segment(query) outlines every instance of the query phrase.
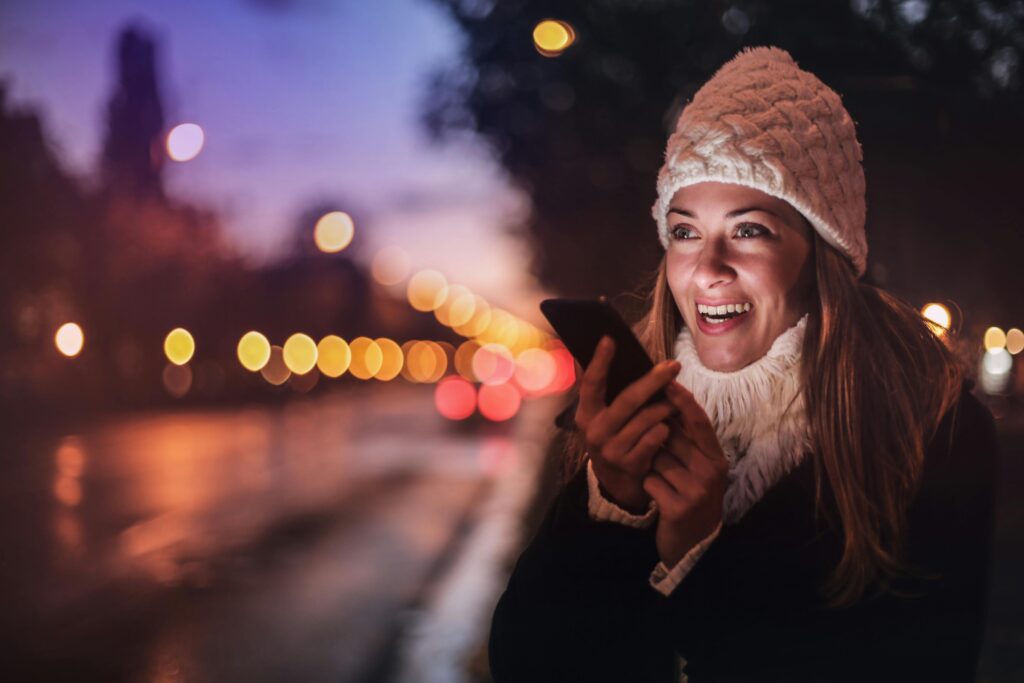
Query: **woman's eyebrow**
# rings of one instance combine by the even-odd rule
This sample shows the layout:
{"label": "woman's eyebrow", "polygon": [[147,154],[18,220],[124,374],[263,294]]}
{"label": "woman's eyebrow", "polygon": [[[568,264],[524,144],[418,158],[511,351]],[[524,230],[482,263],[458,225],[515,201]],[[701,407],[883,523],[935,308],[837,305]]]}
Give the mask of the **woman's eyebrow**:
{"label": "woman's eyebrow", "polygon": [[[726,214],[726,218],[732,218],[748,212],[761,211],[769,214],[781,219],[782,217],[772,210],[759,206],[753,206],[737,209]],[[695,218],[694,214],[684,209],[676,208],[670,208],[667,213],[677,213],[691,218]]]}

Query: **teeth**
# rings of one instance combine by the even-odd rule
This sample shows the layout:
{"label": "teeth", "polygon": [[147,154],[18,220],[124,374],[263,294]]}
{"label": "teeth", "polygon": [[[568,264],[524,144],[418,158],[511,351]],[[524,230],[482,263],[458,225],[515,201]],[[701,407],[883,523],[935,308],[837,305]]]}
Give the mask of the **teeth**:
{"label": "teeth", "polygon": [[715,306],[711,306],[703,304],[698,304],[697,307],[700,314],[705,315],[712,315],[721,316],[730,313],[740,313],[750,311],[752,307],[752,303],[747,302],[740,304],[732,304]]}

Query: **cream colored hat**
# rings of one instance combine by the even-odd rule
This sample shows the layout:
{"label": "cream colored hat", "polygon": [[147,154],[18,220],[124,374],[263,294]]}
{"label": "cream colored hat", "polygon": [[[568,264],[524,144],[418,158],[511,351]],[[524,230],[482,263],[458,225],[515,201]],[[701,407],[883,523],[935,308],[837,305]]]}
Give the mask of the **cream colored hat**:
{"label": "cream colored hat", "polygon": [[652,209],[663,247],[669,248],[667,212],[677,189],[708,180],[747,186],[786,201],[807,218],[823,239],[848,257],[860,277],[866,271],[867,245],[865,230],[865,187],[861,147],[857,139],[854,123],[842,103],[840,96],[809,72],[800,69],[788,52],[775,47],[746,48],[722,66],[698,91],[680,115],[673,135],[668,140],[664,163],[657,178],[658,198]]}

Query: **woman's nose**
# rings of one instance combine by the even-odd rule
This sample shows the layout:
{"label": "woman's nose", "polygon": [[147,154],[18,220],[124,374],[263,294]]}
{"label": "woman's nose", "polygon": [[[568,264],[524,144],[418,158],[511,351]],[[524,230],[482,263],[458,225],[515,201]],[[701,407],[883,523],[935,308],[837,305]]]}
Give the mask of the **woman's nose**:
{"label": "woman's nose", "polygon": [[736,274],[730,263],[726,246],[717,241],[708,243],[702,251],[694,272],[695,283],[702,289],[709,289],[732,281]]}

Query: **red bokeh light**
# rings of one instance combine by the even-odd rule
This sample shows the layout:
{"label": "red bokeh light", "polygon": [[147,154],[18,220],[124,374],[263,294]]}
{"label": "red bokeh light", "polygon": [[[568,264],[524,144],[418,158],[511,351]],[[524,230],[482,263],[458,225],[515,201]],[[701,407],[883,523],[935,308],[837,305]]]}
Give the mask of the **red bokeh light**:
{"label": "red bokeh light", "polygon": [[492,385],[481,385],[479,391],[478,402],[480,413],[487,419],[498,422],[507,420],[515,416],[521,406],[521,398],[519,390],[511,383]]}
{"label": "red bokeh light", "polygon": [[556,394],[564,392],[570,389],[575,383],[576,379],[575,360],[569,351],[564,346],[560,345],[549,350],[556,362],[556,371],[554,379],[547,390],[548,393]]}
{"label": "red bokeh light", "polygon": [[450,375],[437,383],[434,394],[434,402],[439,413],[444,417],[451,420],[464,420],[472,415],[476,407],[476,392],[473,385],[458,375]]}

